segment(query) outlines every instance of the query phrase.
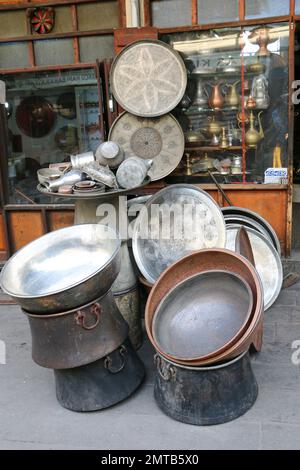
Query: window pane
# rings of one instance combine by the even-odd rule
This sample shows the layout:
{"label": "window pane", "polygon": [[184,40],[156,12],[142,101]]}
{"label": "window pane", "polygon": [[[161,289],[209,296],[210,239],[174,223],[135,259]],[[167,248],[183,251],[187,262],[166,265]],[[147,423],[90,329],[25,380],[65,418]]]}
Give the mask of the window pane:
{"label": "window pane", "polygon": [[173,27],[191,24],[191,4],[190,0],[155,0],[151,1],[151,5],[152,25],[158,27]]}
{"label": "window pane", "polygon": [[222,22],[237,20],[239,19],[238,10],[238,0],[212,0],[208,2],[207,0],[197,0],[198,8],[198,24],[204,24]]}
{"label": "window pane", "polygon": [[288,15],[289,13],[289,0],[282,0],[278,1],[270,0],[246,0],[245,5],[246,9],[245,14],[246,18],[252,19],[256,18],[260,18],[277,16]]}
{"label": "window pane", "polygon": [[13,37],[26,35],[27,33],[26,17],[25,10],[18,11],[0,11],[1,37]]}
{"label": "window pane", "polygon": [[71,64],[74,62],[74,58],[73,43],[72,39],[54,39],[50,40],[43,40],[35,41],[34,46],[36,62],[36,65],[42,66],[43,65],[52,65]]}
{"label": "window pane", "polygon": [[295,13],[299,15],[300,13],[300,0],[295,0]]}
{"label": "window pane", "polygon": [[78,20],[79,31],[94,30],[108,28],[114,28],[119,26],[119,11],[118,2],[114,0],[110,1],[102,1],[97,3],[93,3],[85,5],[77,5]]}
{"label": "window pane", "polygon": [[55,18],[54,27],[51,33],[70,32],[71,32],[73,28],[72,27],[72,23],[71,10],[69,6],[64,6],[60,7],[55,7]]}
{"label": "window pane", "polygon": [[29,65],[28,54],[28,48],[27,43],[11,43],[9,44],[0,44],[0,68],[16,68],[25,67]]}
{"label": "window pane", "polygon": [[104,35],[106,36],[89,37],[79,38],[80,52],[80,58],[82,62],[95,62],[96,59],[101,60],[108,58],[112,58],[114,55],[114,39],[112,35]]}

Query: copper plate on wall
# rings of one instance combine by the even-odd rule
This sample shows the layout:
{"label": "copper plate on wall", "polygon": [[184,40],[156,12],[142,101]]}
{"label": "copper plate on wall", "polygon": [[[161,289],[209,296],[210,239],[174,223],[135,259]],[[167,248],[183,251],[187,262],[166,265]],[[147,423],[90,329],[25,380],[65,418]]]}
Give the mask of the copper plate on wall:
{"label": "copper plate on wall", "polygon": [[110,73],[110,81],[113,94],[117,102],[127,111],[141,117],[153,117],[160,116],[169,112],[176,107],[181,100],[185,92],[187,83],[187,74],[185,64],[178,52],[174,51],[170,46],[160,41],[154,40],[141,40],[133,43],[124,48],[120,54],[116,57],[112,65]]}
{"label": "copper plate on wall", "polygon": [[180,162],[184,151],[184,135],[181,127],[175,118],[170,114],[161,117],[153,118],[144,118],[135,116],[127,112],[123,112],[114,122],[109,133],[109,139],[117,143],[125,151],[125,159],[133,156],[145,159],[153,159],[153,164],[148,173],[152,182],[166,177],[176,168]]}
{"label": "copper plate on wall", "polygon": [[16,110],[16,121],[19,128],[26,136],[34,138],[40,138],[46,136],[50,132],[54,125],[56,117],[51,103],[41,96],[29,96],[21,101]]}

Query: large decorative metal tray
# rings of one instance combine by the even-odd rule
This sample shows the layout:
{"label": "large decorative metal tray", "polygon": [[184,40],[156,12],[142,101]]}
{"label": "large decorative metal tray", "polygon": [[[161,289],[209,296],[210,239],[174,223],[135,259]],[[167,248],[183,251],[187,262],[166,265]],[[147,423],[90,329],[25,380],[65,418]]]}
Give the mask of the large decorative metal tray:
{"label": "large decorative metal tray", "polygon": [[142,274],[150,283],[154,283],[163,271],[174,262],[190,252],[204,248],[224,247],[226,238],[225,222],[221,211],[216,203],[207,193],[192,185],[178,184],[160,190],[148,200],[136,220],[132,242],[135,259]]}
{"label": "large decorative metal tray", "polygon": [[115,59],[112,65],[110,75],[110,81],[113,94],[118,103],[127,111],[138,116],[147,117],[151,117],[160,116],[169,112],[176,107],[184,95],[187,83],[187,74],[185,64],[179,53],[175,51],[168,45],[160,41],[154,40],[142,40],[127,46],[122,51]]}
{"label": "large decorative metal tray", "polygon": [[279,240],[275,231],[271,225],[262,217],[257,213],[248,209],[240,207],[232,206],[222,208],[222,213],[223,211],[224,216],[231,215],[244,216],[248,218],[253,220],[262,226],[269,234],[279,254],[281,253],[281,249]]}
{"label": "large decorative metal tray", "polygon": [[[255,266],[263,284],[264,296],[264,310],[270,308],[277,298],[280,292],[282,286],[283,274],[282,266],[280,257],[273,245],[264,235],[257,231],[248,227],[245,227],[249,236],[254,257]],[[237,225],[226,225],[226,248],[235,251],[235,241],[239,226]]]}
{"label": "large decorative metal tray", "polygon": [[170,114],[156,118],[145,118],[137,117],[129,113],[125,112],[118,117],[114,122],[110,130],[109,139],[119,144],[124,150],[125,154],[125,158],[136,156],[143,159],[153,159],[153,164],[148,173],[152,181],[156,181],[165,177],[171,173],[176,168],[180,162],[184,152],[184,135],[181,127],[175,118]]}
{"label": "large decorative metal tray", "polygon": [[[237,224],[238,226],[242,225],[246,228],[247,227],[252,228],[257,231],[261,233],[273,244],[274,244],[269,232],[259,223],[253,219],[246,217],[248,216],[240,215],[234,215],[236,214],[231,215],[224,213],[224,217],[226,225],[233,225]],[[274,247],[276,248],[275,244]]]}

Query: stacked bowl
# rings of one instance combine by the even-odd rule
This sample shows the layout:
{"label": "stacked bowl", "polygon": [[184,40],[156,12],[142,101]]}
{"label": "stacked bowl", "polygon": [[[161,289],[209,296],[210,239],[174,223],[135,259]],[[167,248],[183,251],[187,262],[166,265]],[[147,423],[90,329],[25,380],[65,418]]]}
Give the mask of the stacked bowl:
{"label": "stacked bowl", "polygon": [[120,270],[120,241],[113,229],[99,224],[83,224],[54,231],[32,242],[17,252],[6,264],[1,273],[1,288],[20,304],[29,321],[32,338],[32,357],[37,364],[54,370],[57,399],[62,406],[75,411],[91,411],[108,407],[128,397],[142,382],[144,375],[144,367],[128,339],[128,326],[118,310],[111,291],[111,287]]}

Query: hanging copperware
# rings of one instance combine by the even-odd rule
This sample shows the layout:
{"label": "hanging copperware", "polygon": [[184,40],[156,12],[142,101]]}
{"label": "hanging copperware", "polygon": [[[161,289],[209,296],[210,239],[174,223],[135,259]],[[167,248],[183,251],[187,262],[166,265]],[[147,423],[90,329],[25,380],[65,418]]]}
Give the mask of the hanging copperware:
{"label": "hanging copperware", "polygon": [[137,116],[146,117],[153,117],[160,116],[169,112],[177,106],[183,97],[186,89],[187,81],[187,74],[185,65],[179,53],[175,51],[168,45],[160,41],[154,40],[144,40],[135,42],[124,48],[114,61],[111,68],[110,79],[113,94],[118,103],[126,110]]}
{"label": "hanging copperware", "polygon": [[31,20],[30,18],[31,26],[33,31],[39,34],[46,34],[52,31],[52,30],[54,26],[54,9],[52,8],[39,7],[34,9],[31,15]]}
{"label": "hanging copperware", "polygon": [[21,101],[16,110],[16,121],[19,128],[26,136],[34,138],[41,138],[48,134],[52,129],[55,123],[55,119],[56,117],[51,103],[41,96],[29,96]]}

